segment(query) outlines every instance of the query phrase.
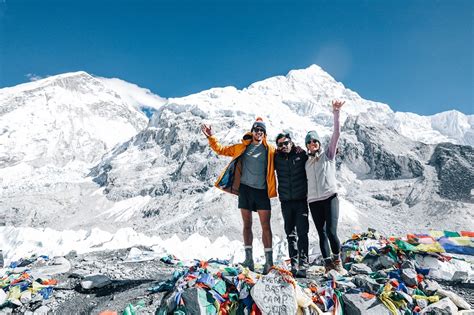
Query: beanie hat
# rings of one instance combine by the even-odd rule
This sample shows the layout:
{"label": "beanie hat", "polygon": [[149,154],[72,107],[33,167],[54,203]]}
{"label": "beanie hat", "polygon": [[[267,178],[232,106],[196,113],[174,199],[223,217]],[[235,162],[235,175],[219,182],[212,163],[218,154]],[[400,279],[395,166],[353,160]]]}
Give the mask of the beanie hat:
{"label": "beanie hat", "polygon": [[277,141],[282,138],[286,138],[290,140],[291,140],[291,136],[290,132],[286,131],[282,131],[284,132],[279,133],[276,138],[275,141],[275,142],[279,142]]}
{"label": "beanie hat", "polygon": [[305,137],[305,144],[307,144],[311,141],[309,140],[316,140],[320,142],[319,137],[316,131],[312,130],[314,131],[309,131]]}
{"label": "beanie hat", "polygon": [[256,128],[258,127],[263,129],[265,134],[266,134],[266,126],[261,117],[257,117],[255,122],[253,124],[251,130],[252,131]]}

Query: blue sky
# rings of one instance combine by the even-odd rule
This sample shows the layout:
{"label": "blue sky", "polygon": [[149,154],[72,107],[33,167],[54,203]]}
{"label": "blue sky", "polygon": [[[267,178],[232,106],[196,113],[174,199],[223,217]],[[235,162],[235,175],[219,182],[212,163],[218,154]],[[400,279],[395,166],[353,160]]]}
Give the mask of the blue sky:
{"label": "blue sky", "polygon": [[357,92],[364,98],[387,103],[395,110],[415,112],[426,115],[456,108],[467,114],[474,114],[474,43],[474,0],[359,1],[355,0],[335,1],[234,1],[230,0],[208,1],[154,1],[134,0],[97,1],[44,0],[40,1],[0,0],[0,88],[29,81],[29,77],[39,77],[80,70],[104,77],[117,77],[147,88],[164,97],[183,96],[213,87],[232,85],[241,88],[268,77],[286,74],[290,69],[304,68],[314,63],[319,65],[347,87]]}

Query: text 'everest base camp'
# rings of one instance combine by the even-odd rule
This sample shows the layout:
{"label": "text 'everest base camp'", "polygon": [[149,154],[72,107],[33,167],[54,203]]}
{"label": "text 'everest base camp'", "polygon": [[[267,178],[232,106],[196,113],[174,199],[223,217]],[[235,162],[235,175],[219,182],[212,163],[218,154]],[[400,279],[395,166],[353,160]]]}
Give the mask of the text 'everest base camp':
{"label": "text 'everest base camp'", "polygon": [[[474,314],[473,232],[474,170],[474,116],[452,111],[426,116],[392,111],[388,105],[363,99],[314,64],[308,68],[260,81],[240,90],[233,87],[215,88],[181,98],[164,99],[136,85],[121,80],[96,77],[84,72],[62,74],[0,90],[0,229],[1,268],[0,313],[49,314],[370,314]],[[273,148],[281,130],[305,156],[309,147],[307,131],[317,130],[318,142],[324,149],[330,147],[336,129],[340,130],[332,162],[335,172],[339,214],[338,234],[340,239],[339,269],[327,264],[320,249],[319,236],[311,215],[306,212],[309,223],[307,259],[298,261],[289,256],[287,236],[279,198],[270,198],[272,239],[272,266],[268,265],[268,246],[263,244],[260,235],[266,233],[256,215],[253,220],[252,265],[242,264],[248,253],[242,242],[242,217],[237,205],[237,197],[213,186],[232,159],[215,154],[225,146],[240,143],[243,135],[251,132],[263,134]],[[334,100],[343,100],[335,126]],[[208,140],[201,130],[213,131]],[[209,146],[217,138],[221,146]],[[308,158],[321,160],[318,155]]]}

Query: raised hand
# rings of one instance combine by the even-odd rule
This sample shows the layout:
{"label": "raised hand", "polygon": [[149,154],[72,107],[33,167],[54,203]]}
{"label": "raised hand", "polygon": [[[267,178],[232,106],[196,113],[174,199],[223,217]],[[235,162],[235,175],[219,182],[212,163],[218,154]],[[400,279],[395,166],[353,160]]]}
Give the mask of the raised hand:
{"label": "raised hand", "polygon": [[212,129],[211,125],[201,124],[201,130],[206,137],[209,137],[213,135]]}
{"label": "raised hand", "polygon": [[345,101],[334,100],[332,101],[333,111],[339,111],[341,108],[345,103]]}

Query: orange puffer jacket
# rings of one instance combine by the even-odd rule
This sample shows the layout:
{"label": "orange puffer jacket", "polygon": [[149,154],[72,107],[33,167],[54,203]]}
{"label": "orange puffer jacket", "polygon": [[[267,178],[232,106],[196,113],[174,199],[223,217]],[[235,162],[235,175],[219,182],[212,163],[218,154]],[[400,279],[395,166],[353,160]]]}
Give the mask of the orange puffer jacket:
{"label": "orange puffer jacket", "polygon": [[[226,192],[238,195],[242,170],[240,157],[245,151],[247,147],[252,141],[252,133],[246,133],[242,139],[242,143],[226,146],[221,145],[215,136],[208,137],[209,144],[212,150],[216,152],[218,155],[231,156],[232,160],[221,174],[215,184],[216,187]],[[265,136],[262,142],[266,148],[268,153],[267,176],[267,188],[269,199],[277,196],[275,172],[274,169],[274,163],[275,147],[267,143]]]}

